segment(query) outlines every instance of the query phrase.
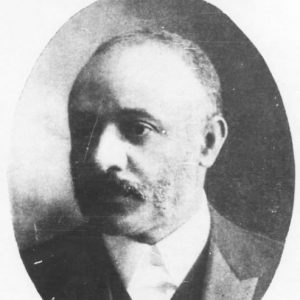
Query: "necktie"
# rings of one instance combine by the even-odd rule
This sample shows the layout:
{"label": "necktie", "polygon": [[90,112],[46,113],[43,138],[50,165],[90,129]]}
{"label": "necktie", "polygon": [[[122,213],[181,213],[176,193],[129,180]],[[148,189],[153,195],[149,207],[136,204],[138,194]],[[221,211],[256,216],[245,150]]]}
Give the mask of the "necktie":
{"label": "necktie", "polygon": [[145,256],[140,263],[137,268],[127,288],[127,290],[133,300],[170,300],[176,289],[176,285],[173,284],[171,279],[165,267],[161,256],[156,246],[151,246],[148,250]]}

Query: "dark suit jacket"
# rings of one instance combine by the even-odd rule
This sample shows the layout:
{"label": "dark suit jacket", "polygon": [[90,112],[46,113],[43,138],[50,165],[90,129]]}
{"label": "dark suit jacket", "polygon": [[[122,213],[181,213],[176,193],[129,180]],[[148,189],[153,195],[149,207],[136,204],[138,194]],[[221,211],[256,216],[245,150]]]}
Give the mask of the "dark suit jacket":
{"label": "dark suit jacket", "polygon": [[[249,232],[233,224],[212,209],[212,224],[210,238],[206,250],[202,253],[182,284],[171,300],[216,300],[220,299],[240,300],[261,299],[272,278],[280,259],[283,244],[263,236]],[[110,260],[99,234],[83,226],[74,231],[47,242],[43,244],[20,252],[27,270],[38,290],[44,300],[94,300],[98,299],[109,300],[131,300],[121,282],[121,281]]]}

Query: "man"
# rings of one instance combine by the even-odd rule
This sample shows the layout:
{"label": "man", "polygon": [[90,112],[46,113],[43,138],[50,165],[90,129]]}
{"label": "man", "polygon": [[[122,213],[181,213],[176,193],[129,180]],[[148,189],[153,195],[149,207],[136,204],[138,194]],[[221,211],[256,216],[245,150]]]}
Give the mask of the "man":
{"label": "man", "polygon": [[113,38],[101,45],[80,72],[75,81],[69,97],[69,120],[71,135],[71,150],[70,159],[75,195],[82,213],[87,219],[87,224],[68,234],[23,252],[22,257],[43,299],[213,299],[260,299],[273,275],[282,247],[279,243],[243,230],[222,217],[208,204],[204,190],[206,170],[213,165],[227,136],[227,125],[222,115],[222,105],[220,80],[209,58],[199,46],[177,35],[167,32],[138,31]]}

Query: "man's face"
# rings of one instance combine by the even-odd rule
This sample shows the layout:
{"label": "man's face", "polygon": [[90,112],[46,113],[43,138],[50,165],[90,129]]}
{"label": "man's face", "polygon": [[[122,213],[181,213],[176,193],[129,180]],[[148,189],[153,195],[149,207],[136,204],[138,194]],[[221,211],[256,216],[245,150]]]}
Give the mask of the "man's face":
{"label": "man's face", "polygon": [[200,205],[199,192],[203,186],[205,171],[199,167],[199,159],[204,141],[202,132],[209,107],[205,88],[200,85],[193,72],[176,51],[154,42],[146,42],[146,44],[124,48],[117,47],[105,55],[93,57],[79,76],[77,94],[70,102],[70,124],[72,139],[71,159],[75,193],[83,214],[100,227],[103,232],[139,237],[171,231],[187,219]]}

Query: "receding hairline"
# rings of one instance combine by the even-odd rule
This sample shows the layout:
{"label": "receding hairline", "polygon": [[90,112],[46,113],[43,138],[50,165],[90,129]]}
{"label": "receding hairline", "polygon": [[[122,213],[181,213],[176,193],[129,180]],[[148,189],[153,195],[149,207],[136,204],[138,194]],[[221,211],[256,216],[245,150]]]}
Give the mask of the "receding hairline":
{"label": "receding hairline", "polygon": [[189,40],[182,38],[180,35],[163,30],[161,31],[155,32],[147,30],[140,30],[121,35],[115,36],[100,44],[100,45],[81,70],[76,79],[71,90],[69,100],[69,104],[77,93],[81,88],[81,84],[80,79],[92,61],[106,56],[125,49],[136,46],[143,45],[151,41],[155,43],[160,44],[178,53],[186,64],[195,75],[201,85],[206,89],[209,99],[213,105],[214,109],[213,114],[222,114],[221,86],[219,77],[210,59],[204,50],[200,46]]}

